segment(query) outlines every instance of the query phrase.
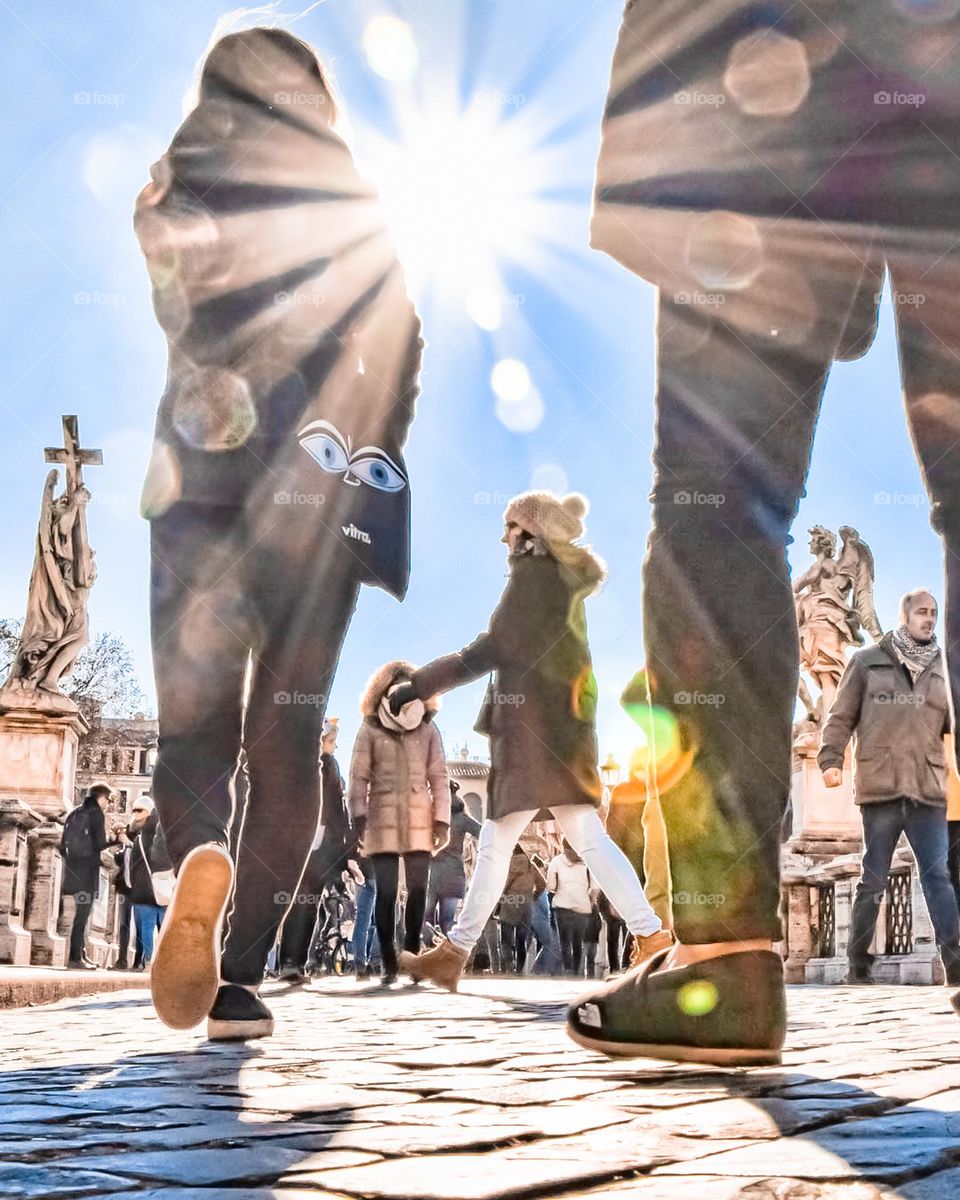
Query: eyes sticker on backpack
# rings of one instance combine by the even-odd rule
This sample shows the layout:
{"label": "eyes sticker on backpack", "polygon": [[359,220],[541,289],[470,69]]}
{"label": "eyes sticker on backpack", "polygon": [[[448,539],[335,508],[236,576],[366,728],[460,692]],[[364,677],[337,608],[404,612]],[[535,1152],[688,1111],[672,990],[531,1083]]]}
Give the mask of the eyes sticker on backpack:
{"label": "eyes sticker on backpack", "polygon": [[329,421],[317,420],[304,427],[298,435],[299,443],[326,473],[342,475],[343,482],[351,486],[366,485],[380,491],[389,493],[403,491],[408,482],[405,472],[385,451],[375,446],[364,446],[354,450],[349,437],[345,438]]}

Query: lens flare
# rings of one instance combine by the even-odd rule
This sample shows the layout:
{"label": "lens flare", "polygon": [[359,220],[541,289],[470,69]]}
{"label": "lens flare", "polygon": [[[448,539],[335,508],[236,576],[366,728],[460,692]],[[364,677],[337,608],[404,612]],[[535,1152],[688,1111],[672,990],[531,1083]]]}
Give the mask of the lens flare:
{"label": "lens flare", "polygon": [[680,1010],[687,1016],[698,1017],[706,1016],[713,1011],[719,1000],[719,993],[717,988],[710,980],[698,980],[689,982],[681,987],[677,993],[676,1002]]}
{"label": "lens flare", "polygon": [[371,21],[366,27],[363,37],[363,47],[369,66],[374,72],[390,82],[405,82],[413,78],[418,69],[420,61],[419,49],[411,28],[408,23],[394,16],[380,16]]}

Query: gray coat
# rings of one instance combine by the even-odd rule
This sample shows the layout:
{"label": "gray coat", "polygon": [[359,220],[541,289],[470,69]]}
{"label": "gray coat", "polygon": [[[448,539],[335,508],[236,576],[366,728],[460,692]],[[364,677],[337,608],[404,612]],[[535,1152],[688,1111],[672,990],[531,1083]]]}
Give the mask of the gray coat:
{"label": "gray coat", "polygon": [[935,658],[914,682],[893,647],[890,633],[878,644],[855,653],[849,661],[823,731],[818,761],[821,770],[842,766],[847,742],[856,733],[854,789],[856,802],[861,805],[905,798],[934,806],[946,807],[946,763],[943,735],[950,729],[948,702],[941,658]]}

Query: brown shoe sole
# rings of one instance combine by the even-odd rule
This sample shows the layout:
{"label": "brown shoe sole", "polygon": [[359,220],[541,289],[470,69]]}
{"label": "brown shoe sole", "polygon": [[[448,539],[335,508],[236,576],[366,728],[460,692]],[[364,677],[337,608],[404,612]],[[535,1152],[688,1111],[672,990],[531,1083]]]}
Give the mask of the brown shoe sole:
{"label": "brown shoe sole", "polygon": [[204,1020],[215,1002],[219,985],[220,943],[222,920],[232,889],[233,865],[224,848],[206,845],[192,850],[181,865],[174,895],[162,925],[150,972],[151,994],[157,1015],[169,1027],[180,1030],[192,1029]]}
{"label": "brown shoe sole", "polygon": [[781,1065],[782,1057],[779,1051],[751,1048],[718,1048],[675,1045],[613,1042],[587,1036],[567,1025],[568,1036],[576,1043],[586,1049],[599,1052],[613,1058],[624,1057],[639,1057],[724,1066],[744,1066]]}

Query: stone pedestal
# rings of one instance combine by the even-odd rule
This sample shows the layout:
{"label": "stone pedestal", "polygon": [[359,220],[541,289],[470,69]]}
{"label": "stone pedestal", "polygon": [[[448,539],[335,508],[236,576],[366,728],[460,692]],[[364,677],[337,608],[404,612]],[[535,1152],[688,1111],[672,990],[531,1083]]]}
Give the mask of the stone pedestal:
{"label": "stone pedestal", "polygon": [[0,963],[22,966],[29,965],[31,958],[31,934],[25,926],[29,871],[29,833],[42,823],[42,817],[16,798],[0,799]]}
{"label": "stone pedestal", "polygon": [[60,694],[27,689],[10,684],[0,689],[0,795],[14,795],[31,808],[48,817],[60,817],[73,808],[78,739],[88,727],[73,701]]}
{"label": "stone pedestal", "polygon": [[63,967],[66,963],[68,940],[58,932],[63,865],[59,848],[62,835],[62,825],[54,821],[48,821],[38,826],[32,833],[30,839],[30,870],[26,916],[26,924],[32,939],[32,963],[36,965]]}

